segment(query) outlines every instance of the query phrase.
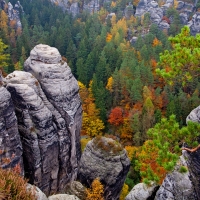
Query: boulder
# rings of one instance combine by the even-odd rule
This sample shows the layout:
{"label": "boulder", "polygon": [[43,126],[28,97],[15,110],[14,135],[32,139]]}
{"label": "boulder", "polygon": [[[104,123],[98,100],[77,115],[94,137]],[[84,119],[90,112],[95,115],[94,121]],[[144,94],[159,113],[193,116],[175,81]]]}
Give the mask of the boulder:
{"label": "boulder", "polygon": [[26,189],[27,187],[27,191],[31,191],[31,192],[34,196],[35,194],[36,200],[48,200],[45,194],[37,187],[33,185],[29,184],[28,183]]}
{"label": "boulder", "polygon": [[86,189],[81,183],[77,181],[74,181],[68,184],[67,185],[64,191],[66,193],[72,195],[74,195],[81,199],[86,199]]}
{"label": "boulder", "polygon": [[79,198],[73,195],[63,194],[56,194],[58,195],[53,195],[48,197],[48,200],[81,200]]}
{"label": "boulder", "polygon": [[122,188],[127,174],[129,170],[130,165],[130,161],[127,155],[126,150],[122,148],[120,144],[110,138],[101,137],[97,137],[90,141],[87,145],[82,155],[80,163],[79,170],[78,179],[85,185],[89,186],[95,178],[99,178],[105,189],[104,194],[105,200],[118,200]]}
{"label": "boulder", "polygon": [[0,74],[0,79],[1,83],[0,88],[0,167],[5,168],[3,169],[9,168],[13,168],[16,166],[18,166],[20,170],[21,174],[24,174],[23,167],[23,162],[22,155],[23,151],[22,150],[22,146],[19,133],[18,131],[18,127],[16,115],[14,109],[15,109],[10,94],[5,87],[2,86],[3,77]]}
{"label": "boulder", "polygon": [[156,194],[154,193],[158,190],[159,186],[157,184],[153,183],[150,184],[152,185],[147,185],[143,183],[138,183],[140,184],[135,185],[128,195],[126,196],[125,200],[146,200],[151,198],[149,197],[152,197],[151,199],[155,199],[152,196]]}
{"label": "boulder", "polygon": [[187,117],[186,120],[186,122],[191,121],[200,123],[200,106],[196,107],[198,108],[193,109]]}
{"label": "boulder", "polygon": [[170,25],[164,20],[159,23],[159,27],[161,30],[165,30],[163,29],[168,30],[170,27]]}

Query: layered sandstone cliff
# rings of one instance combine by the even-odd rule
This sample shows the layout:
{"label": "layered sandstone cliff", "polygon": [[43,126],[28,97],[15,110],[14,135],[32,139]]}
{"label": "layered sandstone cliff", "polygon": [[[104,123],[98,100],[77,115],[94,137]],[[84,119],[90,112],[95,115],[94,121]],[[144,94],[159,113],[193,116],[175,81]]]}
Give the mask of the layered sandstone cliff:
{"label": "layered sandstone cliff", "polygon": [[[17,141],[8,147],[11,149],[18,147],[18,160],[19,160],[23,150],[23,154],[25,173],[31,183],[37,186],[48,195],[50,193],[63,190],[66,184],[76,179],[77,175],[78,164],[81,155],[80,146],[80,133],[82,117],[82,110],[80,98],[78,92],[78,84],[66,62],[62,61],[61,56],[57,49],[50,46],[39,44],[31,51],[30,56],[26,61],[24,65],[24,71],[16,71],[8,75],[4,81],[6,88],[2,86],[0,95],[6,98],[1,105],[2,105],[5,111],[1,113],[4,120],[0,133],[0,137],[7,137],[4,126],[13,130],[12,134],[19,132],[21,139],[15,140]],[[8,119],[5,116],[5,112],[8,112]],[[14,116],[12,121],[10,118],[16,114],[17,119]],[[14,107],[10,106],[13,102]],[[9,120],[11,122],[5,122]],[[22,142],[22,148],[20,145]]]}

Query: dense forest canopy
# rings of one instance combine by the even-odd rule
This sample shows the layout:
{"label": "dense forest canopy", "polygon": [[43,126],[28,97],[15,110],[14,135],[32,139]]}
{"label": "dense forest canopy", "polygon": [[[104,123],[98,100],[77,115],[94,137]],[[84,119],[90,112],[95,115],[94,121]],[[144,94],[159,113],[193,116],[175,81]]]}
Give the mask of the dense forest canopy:
{"label": "dense forest canopy", "polygon": [[[189,29],[185,27],[180,34],[182,26],[177,11],[173,8],[169,8],[166,13],[166,20],[173,16],[169,31],[161,31],[156,24],[151,23],[149,15],[145,14],[141,19],[132,15],[128,20],[123,15],[123,9],[129,1],[112,1],[110,6],[104,5],[99,12],[91,14],[83,11],[78,15],[74,17],[49,1],[45,0],[37,0],[31,1],[21,0],[24,11],[21,15],[22,29],[14,29],[14,22],[9,21],[5,10],[0,11],[0,56],[1,60],[0,66],[5,75],[15,70],[22,70],[24,62],[29,55],[31,49],[36,45],[41,43],[56,47],[67,62],[76,78],[78,79],[83,106],[83,121],[82,134],[92,138],[98,135],[105,135],[119,140],[126,148],[132,161],[130,170],[126,182],[130,190],[143,177],[147,182],[152,179],[159,182],[163,177],[163,173],[171,170],[177,159],[176,153],[168,154],[170,146],[162,141],[153,142],[156,136],[152,134],[152,129],[155,125],[154,132],[172,122],[178,133],[188,132],[183,128],[186,124],[185,120],[190,111],[200,104],[199,95],[200,86],[199,81],[199,36],[189,36]],[[160,146],[166,145],[161,157],[149,150],[149,144],[152,150],[158,150]],[[149,166],[147,162],[150,156],[158,160],[155,166]],[[174,136],[174,151],[181,151]],[[138,36],[134,46],[130,42],[131,36]],[[170,161],[168,165],[161,159],[167,154]],[[111,18],[106,18],[109,12],[116,12]],[[149,173],[139,173],[145,169]],[[16,4],[16,0],[11,0],[12,4]],[[159,167],[160,174],[156,171]],[[149,151],[147,155],[144,149]],[[139,3],[134,1],[135,6]],[[165,120],[160,120],[164,116]],[[169,143],[171,142],[169,134]]]}

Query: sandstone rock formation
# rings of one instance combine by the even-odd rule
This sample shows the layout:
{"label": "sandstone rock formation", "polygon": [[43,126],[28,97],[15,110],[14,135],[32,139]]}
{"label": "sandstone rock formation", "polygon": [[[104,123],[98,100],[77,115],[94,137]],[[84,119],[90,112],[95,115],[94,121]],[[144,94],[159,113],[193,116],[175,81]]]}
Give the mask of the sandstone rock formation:
{"label": "sandstone rock formation", "polygon": [[198,198],[197,199],[195,188],[194,189],[193,184],[190,179],[190,174],[188,171],[183,173],[180,172],[180,167],[182,166],[186,166],[186,168],[190,167],[187,163],[184,156],[181,156],[173,172],[172,172],[168,174],[167,175],[159,189],[156,194],[155,200],[183,200],[181,199],[188,200],[197,200]]}
{"label": "sandstone rock formation", "polygon": [[73,181],[66,185],[66,187],[64,191],[66,194],[74,195],[81,199],[82,200],[82,199],[86,199],[86,189],[81,183],[77,181]]}
{"label": "sandstone rock formation", "polygon": [[152,199],[154,198],[151,196],[155,195],[155,193],[157,190],[159,186],[153,183],[149,186],[143,183],[138,183],[140,184],[135,185],[128,195],[126,196],[125,200],[146,200],[151,198]]}
{"label": "sandstone rock formation", "polygon": [[135,10],[132,4],[131,3],[130,1],[129,4],[130,5],[127,5],[124,11],[124,17],[125,15],[126,19],[130,19],[131,16],[135,14]]}
{"label": "sandstone rock formation", "polygon": [[188,27],[189,25],[190,29],[192,35],[197,35],[195,34],[200,33],[200,12],[196,12],[193,16],[191,21],[188,22]]}
{"label": "sandstone rock formation", "polygon": [[[12,102],[10,93],[8,92],[6,88],[4,88],[1,83],[0,86],[0,167],[5,168],[13,168],[17,165],[19,165],[21,169],[21,173],[24,174],[23,169],[22,150],[22,146],[19,133],[18,130],[17,119],[14,110],[14,106]],[[1,82],[3,80],[0,74],[0,78]]]}
{"label": "sandstone rock formation", "polygon": [[8,75],[5,79],[6,88],[10,93],[13,101],[18,122],[18,127],[22,142],[25,172],[31,183],[37,186],[48,195],[49,193],[63,190],[67,183],[76,179],[77,173],[78,163],[80,159],[81,152],[80,143],[80,133],[82,117],[82,110],[80,98],[78,92],[78,85],[68,65],[63,61],[57,49],[44,45],[37,45],[31,52],[29,57],[24,64],[24,69],[28,72],[16,71]]}
{"label": "sandstone rock formation", "polygon": [[186,120],[186,122],[191,121],[200,123],[200,106],[196,107],[198,108],[193,109],[187,117]]}
{"label": "sandstone rock formation", "polygon": [[81,182],[89,186],[94,179],[98,177],[103,185],[105,190],[104,192],[105,200],[118,200],[122,188],[127,174],[130,166],[130,161],[127,156],[126,150],[123,149],[120,144],[113,140],[109,138],[101,137],[97,137],[88,143],[81,157],[79,173],[78,177]]}
{"label": "sandstone rock formation", "polygon": [[35,194],[36,200],[48,200],[46,196],[39,188],[28,183],[26,189],[27,187],[27,191],[30,191],[34,196]]}
{"label": "sandstone rock formation", "polygon": [[[146,13],[150,13],[150,18],[152,22],[158,25],[160,29],[164,29],[167,30],[170,28],[170,24],[166,22],[163,18],[166,14],[167,9],[171,8],[169,7],[174,7],[174,0],[167,0],[163,2],[165,3],[161,6],[156,2],[158,1],[150,0],[140,0],[136,8],[136,12],[135,15],[139,17],[140,17]],[[178,1],[177,4],[178,2],[176,9],[179,13],[180,19],[183,25],[188,25],[190,28],[193,35],[200,32],[200,23],[199,21],[200,17],[197,16],[199,16],[199,12],[193,15],[193,19],[189,22],[190,17],[195,11],[196,2],[190,3],[189,3],[182,1]],[[170,20],[173,21],[173,19]]]}
{"label": "sandstone rock formation", "polygon": [[21,5],[19,1],[17,1],[17,2],[14,6],[13,8],[13,6],[9,1],[8,6],[8,17],[10,21],[14,21],[12,20],[16,21],[16,27],[14,28],[18,29],[16,28],[21,28],[22,26],[20,19],[20,12],[23,13],[24,11],[23,12],[23,7]]}
{"label": "sandstone rock formation", "polygon": [[63,194],[56,194],[58,195],[53,195],[49,197],[48,196],[48,200],[81,200],[79,198],[73,195]]}
{"label": "sandstone rock formation", "polygon": [[[198,150],[192,153],[185,151],[184,153],[187,159],[188,168],[190,173],[190,177],[192,182],[194,186],[197,197],[197,199],[200,199],[200,165],[200,149],[198,149]],[[198,106],[198,107],[191,111],[189,115],[187,117],[186,122],[191,121],[200,123],[200,106]],[[200,139],[199,142],[200,144]]]}

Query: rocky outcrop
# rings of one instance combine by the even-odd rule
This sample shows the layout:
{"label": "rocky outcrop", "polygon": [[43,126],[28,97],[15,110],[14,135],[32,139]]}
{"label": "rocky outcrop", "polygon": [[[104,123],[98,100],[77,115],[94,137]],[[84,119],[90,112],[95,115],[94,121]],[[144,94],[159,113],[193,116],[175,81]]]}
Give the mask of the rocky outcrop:
{"label": "rocky outcrop", "polygon": [[80,98],[78,92],[78,85],[68,65],[63,61],[57,49],[44,45],[37,45],[31,52],[29,57],[24,64],[24,69],[26,72],[20,71],[16,71],[8,75],[5,79],[6,88],[10,93],[13,101],[18,122],[18,127],[22,142],[25,172],[31,183],[39,187],[47,195],[51,192],[62,191],[67,183],[76,179],[77,175],[78,163],[80,159],[81,152],[80,143],[80,133],[82,113]]}
{"label": "rocky outcrop", "polygon": [[25,12],[23,11],[23,7],[21,5],[19,1],[17,1],[17,2],[14,6],[13,8],[13,6],[9,1],[8,6],[8,17],[10,21],[15,21],[16,23],[15,28],[17,29],[22,27],[22,25],[20,19],[20,13],[21,13]]}
{"label": "rocky outcrop", "polygon": [[130,1],[129,4],[130,5],[127,5],[124,11],[124,17],[125,15],[126,19],[130,19],[131,16],[135,14],[135,10],[132,4],[131,3]]}
{"label": "rocky outcrop", "polygon": [[101,137],[97,137],[89,142],[86,147],[81,157],[79,173],[78,178],[83,184],[89,186],[94,179],[98,177],[104,186],[104,195],[106,200],[116,200],[118,199],[130,166],[130,161],[127,156],[126,150],[122,148],[120,144],[113,140],[109,138]]}
{"label": "rocky outcrop", "polygon": [[[200,199],[200,189],[199,191],[200,185],[200,149],[199,149],[196,151],[191,153],[186,151],[184,152],[186,157],[187,157],[187,162],[191,180],[194,186],[197,197],[197,199]],[[189,115],[187,117],[186,122],[191,121],[200,123],[200,106],[198,106],[198,107],[191,111]],[[198,142],[200,143],[200,139]]]}
{"label": "rocky outcrop", "polygon": [[79,10],[78,2],[74,2],[76,3],[72,3],[69,9],[69,11],[72,15],[74,17],[79,14],[80,11]]}
{"label": "rocky outcrop", "polygon": [[[154,23],[158,25],[160,29],[164,30],[162,29],[168,30],[170,27],[170,23],[169,23],[162,17],[166,15],[166,11],[171,7],[174,7],[174,0],[166,0],[163,5],[158,5],[157,1],[151,0],[140,0],[136,8],[136,11],[135,15],[139,17],[140,17],[146,13],[150,13],[150,20]],[[178,1],[176,6],[176,10],[178,11],[182,25],[188,25],[190,28],[193,35],[200,32],[200,21],[199,12],[193,15],[193,17],[191,21],[189,21],[191,16],[195,11],[196,2],[192,3],[188,3],[183,1]],[[170,22],[174,21],[171,17]]]}
{"label": "rocky outcrop", "polygon": [[186,122],[191,121],[200,123],[200,106],[196,107],[198,108],[193,109],[187,117],[186,120]]}
{"label": "rocky outcrop", "polygon": [[86,199],[86,189],[81,183],[77,181],[74,181],[66,185],[66,187],[64,191],[66,194],[74,195],[81,199],[82,200],[82,199]]}
{"label": "rocky outcrop", "polygon": [[7,12],[8,18],[10,22],[13,21],[14,21],[16,22],[12,24],[16,25],[14,27],[15,29],[22,28],[22,25],[20,19],[20,14],[23,13],[24,13],[23,8],[18,0],[17,2],[16,2],[13,8],[13,5],[9,2],[7,3],[6,1],[2,0],[0,0],[0,8],[3,10],[7,10]]}
{"label": "rocky outcrop", "polygon": [[181,156],[173,172],[172,172],[168,174],[167,175],[159,189],[156,194],[155,200],[183,200],[181,199],[190,200],[198,200],[198,198],[196,196],[195,187],[194,189],[193,184],[190,179],[190,175],[188,171],[186,172],[181,172],[181,167],[185,166],[187,170],[188,166],[189,167],[187,163],[184,155],[182,156]]}
{"label": "rocky outcrop", "polygon": [[191,21],[188,22],[188,25],[190,29],[190,31],[192,35],[197,35],[195,34],[200,33],[200,12],[196,12],[193,16]]}
{"label": "rocky outcrop", "polygon": [[26,186],[27,191],[31,192],[36,198],[36,200],[48,200],[45,194],[37,187],[33,185],[29,184],[27,184],[27,188]]}
{"label": "rocky outcrop", "polygon": [[2,86],[2,82],[3,80],[0,73],[0,167],[5,168],[13,168],[17,165],[21,171],[21,175],[22,174],[24,173],[23,169],[22,150],[22,146],[19,133],[18,130],[17,119],[14,110],[14,106],[12,102],[11,96],[7,89]]}
{"label": "rocky outcrop", "polygon": [[147,185],[143,183],[138,183],[140,184],[135,185],[128,195],[126,196],[125,200],[142,200],[155,199],[151,196],[155,195],[155,193],[159,187],[159,186],[153,183],[151,185]]}

